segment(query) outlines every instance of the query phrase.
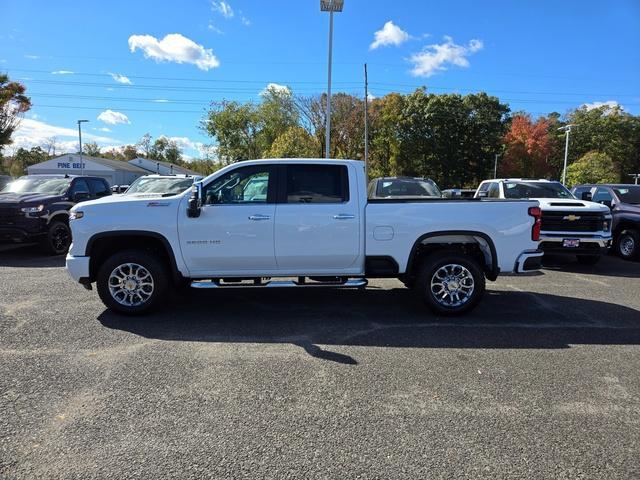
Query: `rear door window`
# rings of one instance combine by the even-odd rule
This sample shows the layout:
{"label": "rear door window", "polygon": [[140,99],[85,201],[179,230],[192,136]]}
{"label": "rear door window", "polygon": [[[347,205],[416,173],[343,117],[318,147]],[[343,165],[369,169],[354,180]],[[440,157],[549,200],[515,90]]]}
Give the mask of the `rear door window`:
{"label": "rear door window", "polygon": [[284,188],[285,203],[343,203],[349,201],[349,192],[347,166],[341,165],[320,165],[303,164],[299,165],[287,165]]}
{"label": "rear door window", "polygon": [[84,179],[79,179],[77,180],[76,180],[71,188],[70,195],[72,196],[78,193],[84,193],[91,194],[89,187],[87,183]]}
{"label": "rear door window", "polygon": [[92,196],[99,198],[111,194],[111,192],[108,186],[104,180],[95,178],[89,178],[87,180],[92,191]]}
{"label": "rear door window", "polygon": [[490,198],[500,198],[500,191],[499,184],[500,183],[492,182],[489,187],[487,196]]}

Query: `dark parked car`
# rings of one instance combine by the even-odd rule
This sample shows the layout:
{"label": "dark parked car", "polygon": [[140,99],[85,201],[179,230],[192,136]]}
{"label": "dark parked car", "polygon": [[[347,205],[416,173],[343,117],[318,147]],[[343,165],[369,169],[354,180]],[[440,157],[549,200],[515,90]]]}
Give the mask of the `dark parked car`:
{"label": "dark parked car", "polygon": [[380,177],[370,181],[368,188],[368,197],[373,199],[430,198],[442,198],[442,193],[434,181],[428,178],[408,177]]}
{"label": "dark parked car", "polygon": [[444,198],[473,198],[477,189],[447,189],[442,192]]}
{"label": "dark parked car", "polygon": [[612,227],[614,246],[616,251],[622,258],[629,259],[640,257],[640,185],[620,184],[600,184],[598,185],[580,185],[573,188],[572,193],[578,198],[589,200],[603,204],[609,207],[613,216]]}
{"label": "dark parked car", "polygon": [[22,243],[39,242],[47,253],[62,254],[68,250],[71,242],[71,232],[68,225],[70,208],[79,202],[111,195],[111,191],[107,181],[98,177],[54,175],[30,175],[21,177],[6,185],[0,192],[0,243]]}

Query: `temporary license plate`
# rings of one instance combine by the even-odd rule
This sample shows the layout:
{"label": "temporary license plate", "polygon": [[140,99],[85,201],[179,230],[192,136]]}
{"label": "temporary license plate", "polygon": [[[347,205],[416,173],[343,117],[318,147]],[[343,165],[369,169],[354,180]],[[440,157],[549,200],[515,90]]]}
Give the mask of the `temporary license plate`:
{"label": "temporary license plate", "polygon": [[563,247],[574,248],[579,247],[580,241],[579,239],[563,239]]}

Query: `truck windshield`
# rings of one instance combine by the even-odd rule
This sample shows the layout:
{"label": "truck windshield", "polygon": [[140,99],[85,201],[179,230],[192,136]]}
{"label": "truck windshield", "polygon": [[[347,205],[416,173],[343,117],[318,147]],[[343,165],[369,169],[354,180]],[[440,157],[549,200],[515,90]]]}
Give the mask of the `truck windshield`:
{"label": "truck windshield", "polygon": [[193,183],[193,178],[150,178],[140,177],[132,183],[125,193],[126,195],[137,194],[150,194],[173,195],[183,192],[191,187]]}
{"label": "truck windshield", "polygon": [[558,182],[504,182],[504,194],[505,198],[517,199],[526,198],[548,198],[571,199],[576,199],[571,192]]}
{"label": "truck windshield", "polygon": [[623,203],[634,204],[640,204],[640,185],[636,186],[614,187],[613,189],[618,197]]}
{"label": "truck windshield", "polygon": [[418,197],[442,197],[441,192],[437,186],[432,180],[414,179],[381,179],[378,184],[376,196],[381,197],[405,196]]}
{"label": "truck windshield", "polygon": [[57,178],[45,177],[43,178],[29,177],[20,178],[6,185],[0,192],[1,193],[38,193],[54,195],[62,195],[67,191],[71,181],[71,178]]}

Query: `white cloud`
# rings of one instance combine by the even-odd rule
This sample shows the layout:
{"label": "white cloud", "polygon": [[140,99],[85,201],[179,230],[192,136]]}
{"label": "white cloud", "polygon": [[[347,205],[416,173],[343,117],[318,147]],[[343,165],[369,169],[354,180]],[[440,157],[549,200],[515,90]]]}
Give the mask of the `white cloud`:
{"label": "white cloud", "polygon": [[370,102],[371,101],[377,98],[377,97],[372,94],[369,91],[367,94],[367,98]]}
{"label": "white cloud", "polygon": [[251,26],[251,22],[247,17],[243,16],[241,16],[241,23],[245,26]]}
{"label": "white cloud", "polygon": [[164,99],[154,99],[153,102],[158,103],[170,103],[170,100]]}
{"label": "white cloud", "polygon": [[36,60],[40,58],[38,55],[26,54],[28,55],[24,55],[25,58],[33,60]]}
{"label": "white cloud", "polygon": [[224,34],[224,32],[211,23],[208,24],[208,28],[211,32],[212,31],[217,34],[222,35]]}
{"label": "white cloud", "polygon": [[51,74],[56,75],[67,75],[74,74],[74,72],[73,71],[63,70],[58,70],[56,71],[52,71]]}
{"label": "white cloud", "polygon": [[[13,142],[9,147],[14,149],[21,148],[29,149],[36,146],[43,146],[48,139],[55,136],[57,140],[56,152],[72,152],[77,150],[78,146],[78,133],[77,128],[70,128],[51,125],[39,120],[25,118],[21,121],[19,126],[14,133],[12,137]],[[100,144],[111,143],[118,141],[108,137],[96,135],[83,131],[83,140],[94,141]]]}
{"label": "white cloud", "polygon": [[453,65],[465,68],[470,65],[467,57],[483,48],[482,40],[472,39],[467,46],[455,44],[450,36],[444,36],[444,43],[425,46],[421,52],[413,54],[408,60],[414,65],[411,71],[412,75],[420,77],[429,77],[438,72],[447,70],[449,65]]}
{"label": "white cloud", "polygon": [[274,83],[269,83],[260,93],[261,96],[263,96],[270,92],[277,94],[290,95],[292,91],[287,86]]}
{"label": "white cloud", "polygon": [[111,132],[112,130],[106,127],[100,127],[98,128],[93,128],[93,130],[104,132]]}
{"label": "white cloud", "polygon": [[391,21],[387,21],[384,25],[382,29],[375,32],[374,35],[374,39],[369,48],[372,50],[382,46],[393,45],[398,46],[405,42],[411,38],[409,34]]}
{"label": "white cloud", "polygon": [[111,125],[122,124],[129,124],[131,123],[128,118],[124,113],[119,112],[108,109],[102,112],[98,115],[97,119],[103,122]]}
{"label": "white cloud", "polygon": [[581,108],[585,108],[588,111],[599,108],[604,107],[604,111],[609,111],[617,107],[624,111],[624,108],[618,102],[613,100],[602,102],[597,101],[590,103],[585,103],[581,105]]}
{"label": "white cloud", "polygon": [[121,74],[113,73],[109,72],[109,74],[113,79],[114,80],[119,83],[128,85],[132,85],[132,81],[127,77]]}
{"label": "white cloud", "polygon": [[142,50],[146,58],[151,58],[157,61],[170,61],[178,63],[187,63],[194,64],[201,70],[207,70],[218,67],[220,63],[213,53],[211,49],[207,49],[178,33],[166,35],[161,41],[150,35],[133,35],[129,37],[128,42],[131,53],[138,49]]}
{"label": "white cloud", "polygon": [[227,2],[223,1],[212,1],[211,4],[213,10],[219,13],[226,18],[234,18],[234,12],[231,6]]}

